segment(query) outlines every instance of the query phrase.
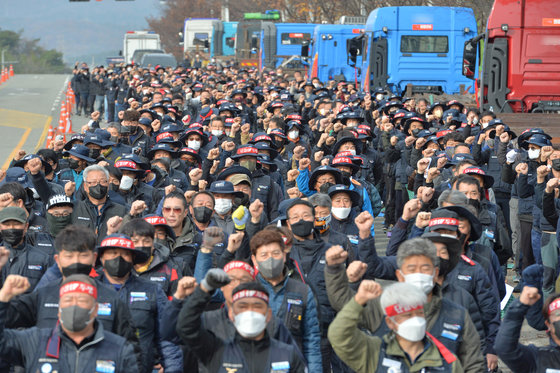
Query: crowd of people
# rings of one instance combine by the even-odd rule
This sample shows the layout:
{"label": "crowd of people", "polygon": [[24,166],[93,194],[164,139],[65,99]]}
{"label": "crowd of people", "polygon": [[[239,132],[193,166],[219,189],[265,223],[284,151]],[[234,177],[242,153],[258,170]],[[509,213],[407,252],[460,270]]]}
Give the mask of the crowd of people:
{"label": "crowd of people", "polygon": [[[498,358],[514,372],[550,372],[560,368],[560,307],[557,228],[560,205],[560,149],[542,129],[532,128],[516,134],[492,112],[481,112],[458,101],[429,103],[425,98],[402,97],[380,88],[364,93],[353,83],[307,79],[299,72],[288,74],[281,69],[261,71],[224,66],[141,69],[132,65],[97,67],[91,73],[84,63],[75,69],[72,84],[77,96],[75,112],[87,111],[90,121],[65,140],[59,139],[33,155],[20,151],[0,177],[1,286],[0,293],[0,362],[2,371],[51,372],[438,372],[498,372]],[[536,329],[549,331],[549,347],[525,346],[518,341],[524,319]],[[502,318],[501,301],[507,300],[506,273],[513,274],[516,295]],[[85,84],[108,87],[112,95],[96,95],[91,108]],[[389,236],[385,255],[378,255],[375,233]]]}

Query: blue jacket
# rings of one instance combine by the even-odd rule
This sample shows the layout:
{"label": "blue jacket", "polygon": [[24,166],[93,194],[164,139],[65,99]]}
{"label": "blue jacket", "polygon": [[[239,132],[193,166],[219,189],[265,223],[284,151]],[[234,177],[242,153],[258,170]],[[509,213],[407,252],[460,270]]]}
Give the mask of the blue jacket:
{"label": "blue jacket", "polygon": [[52,371],[65,372],[92,372],[101,367],[100,362],[112,366],[115,372],[139,372],[137,361],[132,347],[125,339],[115,334],[105,331],[101,322],[96,322],[95,334],[91,342],[79,347],[62,332],[59,326],[43,329],[35,327],[23,330],[15,330],[5,329],[5,323],[7,316],[8,303],[0,302],[0,356],[8,359],[12,362],[23,364],[26,372]]}
{"label": "blue jacket", "polygon": [[[313,293],[310,287],[302,283],[299,283],[307,288],[307,300],[303,303],[306,307],[303,311],[303,322],[300,327],[302,334],[302,351],[307,363],[309,371],[314,372],[320,372],[324,369],[322,368],[321,347],[321,339],[319,323],[317,312],[317,307]],[[256,278],[267,290],[269,294],[269,303],[274,315],[283,321],[285,325],[289,328],[291,319],[290,308],[296,309],[298,305],[294,303],[287,303],[291,294],[286,291],[287,286],[289,281],[298,281],[287,277],[280,286],[273,286],[259,273]],[[299,339],[294,335],[295,340]]]}
{"label": "blue jacket", "polygon": [[[142,371],[150,373],[155,362],[154,352],[157,350],[162,358],[162,364],[167,372],[179,373],[183,371],[182,361],[182,353],[179,347],[161,338],[159,332],[159,324],[163,321],[162,317],[165,307],[168,302],[162,288],[158,285],[150,281],[131,274],[124,284],[117,291],[119,298],[128,305],[132,317],[131,321],[136,330],[142,351]],[[108,280],[102,271],[98,279],[108,286],[114,287]]]}
{"label": "blue jacket", "polygon": [[[299,170],[299,173],[296,179],[297,186],[300,191],[307,197],[309,197],[317,192],[313,190],[310,190],[308,185],[310,176],[309,170],[305,169],[306,170]],[[361,194],[363,202],[362,201],[361,211],[367,211],[373,216],[375,216],[369,196],[366,190],[362,187],[358,187],[351,181],[349,188],[351,190],[355,190]],[[374,225],[372,225],[371,229],[371,233],[372,237],[375,236]]]}
{"label": "blue jacket", "polygon": [[525,315],[531,307],[527,305],[522,304],[519,300],[515,300],[510,306],[506,314],[501,327],[496,338],[495,349],[498,355],[514,373],[519,373],[532,372],[543,373],[549,369],[554,370],[560,369],[560,350],[558,346],[538,347],[534,345],[524,345],[519,343],[521,329]]}

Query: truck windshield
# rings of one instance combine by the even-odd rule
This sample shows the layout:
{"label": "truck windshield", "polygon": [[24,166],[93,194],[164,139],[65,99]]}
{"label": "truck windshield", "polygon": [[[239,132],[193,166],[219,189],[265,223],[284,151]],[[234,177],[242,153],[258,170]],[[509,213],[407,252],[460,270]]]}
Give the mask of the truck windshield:
{"label": "truck windshield", "polygon": [[311,38],[311,35],[308,33],[282,33],[281,36],[281,44],[284,45],[301,45],[304,40],[308,40],[308,42]]}
{"label": "truck windshield", "polygon": [[448,36],[429,36],[407,35],[403,35],[401,38],[401,46],[400,51],[403,53],[448,53]]}

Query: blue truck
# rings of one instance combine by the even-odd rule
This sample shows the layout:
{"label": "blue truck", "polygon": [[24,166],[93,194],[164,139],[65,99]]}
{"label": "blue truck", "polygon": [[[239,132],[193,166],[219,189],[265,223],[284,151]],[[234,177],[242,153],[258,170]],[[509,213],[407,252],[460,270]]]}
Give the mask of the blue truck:
{"label": "blue truck", "polygon": [[357,78],[357,67],[361,65],[361,55],[357,55],[356,65],[350,66],[347,56],[347,45],[348,41],[356,37],[363,35],[364,29],[364,25],[341,24],[323,24],[315,26],[309,52],[309,56],[311,60],[308,72],[309,77],[316,77],[325,82],[333,79],[341,81],[355,81]]}
{"label": "blue truck", "polygon": [[459,94],[474,93],[473,81],[462,75],[463,49],[466,41],[477,35],[477,25],[473,10],[469,8],[455,7],[441,7],[403,6],[378,8],[371,12],[365,25],[365,33],[348,43],[348,55],[350,60],[356,63],[360,54],[362,59],[360,74],[361,87],[365,92],[379,86],[398,94],[407,93]]}
{"label": "blue truck", "polygon": [[213,24],[213,35],[210,47],[211,57],[231,56],[235,55],[235,42],[237,30],[238,22],[224,22],[220,21]]}
{"label": "blue truck", "polygon": [[275,68],[281,66],[289,68],[307,68],[307,64],[301,59],[301,48],[304,43],[309,43],[315,24],[281,23],[275,23],[270,21],[254,20],[245,20],[238,23],[235,45],[236,53],[236,59],[242,67],[259,67]]}

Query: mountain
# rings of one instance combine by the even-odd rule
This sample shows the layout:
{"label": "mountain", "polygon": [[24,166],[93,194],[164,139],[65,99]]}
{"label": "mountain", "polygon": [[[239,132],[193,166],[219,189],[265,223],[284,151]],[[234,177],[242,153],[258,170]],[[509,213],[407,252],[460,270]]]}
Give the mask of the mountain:
{"label": "mountain", "polygon": [[9,1],[1,0],[0,5],[0,27],[5,30],[23,31],[23,37],[30,39],[40,39],[41,46],[48,49],[56,49],[63,52],[65,62],[72,65],[76,60],[85,61],[89,64],[94,56],[96,64],[105,64],[98,58],[106,53],[113,55],[122,49],[124,35],[127,31],[136,30],[144,30],[148,27],[146,17],[157,17],[161,14],[159,0],[138,0],[126,1],[104,0],[91,0],[87,2],[71,2],[67,0],[23,0]]}

